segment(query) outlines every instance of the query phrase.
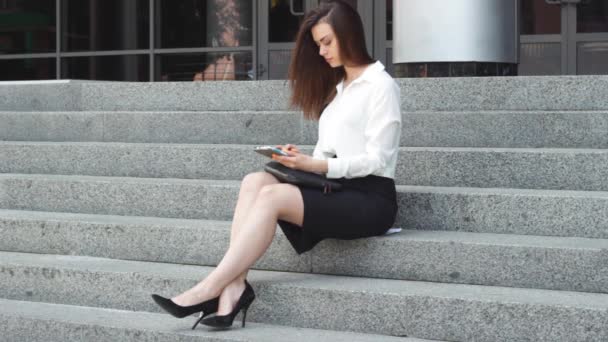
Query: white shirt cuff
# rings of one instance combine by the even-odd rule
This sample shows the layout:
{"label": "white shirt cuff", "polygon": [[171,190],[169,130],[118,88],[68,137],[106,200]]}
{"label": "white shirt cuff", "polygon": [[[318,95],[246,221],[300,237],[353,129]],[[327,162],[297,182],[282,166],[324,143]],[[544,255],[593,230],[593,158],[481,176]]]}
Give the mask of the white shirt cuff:
{"label": "white shirt cuff", "polygon": [[337,178],[341,178],[344,176],[343,174],[341,161],[336,158],[329,158],[327,159],[328,165],[328,171],[326,175],[327,178],[331,178],[335,179]]}

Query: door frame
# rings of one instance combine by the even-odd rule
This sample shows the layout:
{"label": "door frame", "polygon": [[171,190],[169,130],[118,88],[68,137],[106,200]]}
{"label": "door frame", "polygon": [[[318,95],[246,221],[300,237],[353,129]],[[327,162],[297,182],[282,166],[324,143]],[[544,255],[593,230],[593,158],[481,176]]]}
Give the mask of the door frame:
{"label": "door frame", "polygon": [[572,75],[578,74],[578,43],[597,42],[608,42],[608,32],[584,33],[577,33],[577,19],[578,3],[574,2],[569,2],[561,11],[566,11],[565,18],[567,27],[566,38],[566,54],[567,58],[566,65],[566,69],[567,74]]}
{"label": "door frame", "polygon": [[387,39],[387,20],[386,15],[387,11],[386,0],[373,0],[373,49],[368,49],[377,60],[381,61],[387,71],[392,70],[392,64],[390,67],[387,63],[388,59],[387,50],[393,46],[392,41]]}
{"label": "door frame", "polygon": [[577,33],[577,8],[578,2],[575,0],[568,0],[553,4],[556,6],[561,6],[561,34],[520,35],[520,43],[560,43],[561,51],[561,75],[577,75],[578,57],[578,50],[577,52],[578,43],[593,42],[608,42],[608,33]]}
{"label": "door frame", "polygon": [[[361,17],[364,28],[367,50],[374,56],[385,64],[386,60],[386,19],[374,13],[379,13],[383,15],[386,13],[386,0],[357,0],[357,10]],[[256,52],[254,54],[254,66],[253,70],[256,80],[268,80],[269,51],[274,49],[281,50],[292,50],[295,46],[295,42],[270,43],[268,38],[269,36],[269,0],[257,0],[254,27],[258,28],[255,37]],[[317,6],[321,0],[304,0],[305,12]]]}
{"label": "door frame", "polygon": [[[295,46],[295,42],[287,42],[273,43],[269,42],[269,4],[271,0],[257,0],[255,21],[254,25],[257,29],[254,58],[254,79],[259,80],[269,80],[269,75],[268,71],[269,67],[269,50],[292,50]],[[304,13],[318,4],[318,0],[303,0],[304,8]]]}

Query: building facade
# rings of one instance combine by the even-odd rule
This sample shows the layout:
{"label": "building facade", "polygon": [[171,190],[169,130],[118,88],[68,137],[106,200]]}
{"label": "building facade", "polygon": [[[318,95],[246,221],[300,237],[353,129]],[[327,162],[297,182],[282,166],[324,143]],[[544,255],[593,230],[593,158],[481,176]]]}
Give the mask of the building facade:
{"label": "building facade", "polygon": [[[188,81],[285,79],[296,33],[305,12],[323,0],[0,0],[0,80],[84,79],[126,81]],[[608,0],[520,0],[518,19],[520,34],[519,75],[608,74]],[[361,14],[366,34],[366,43],[370,52],[394,74],[392,58],[393,36],[393,20],[400,20],[399,16],[393,17],[393,1],[413,1],[409,0],[347,0]]]}

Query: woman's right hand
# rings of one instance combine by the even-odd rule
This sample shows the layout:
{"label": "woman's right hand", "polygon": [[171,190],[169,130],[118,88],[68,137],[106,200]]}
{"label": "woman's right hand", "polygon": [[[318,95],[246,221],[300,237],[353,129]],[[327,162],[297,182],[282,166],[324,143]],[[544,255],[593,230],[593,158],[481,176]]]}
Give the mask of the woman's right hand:
{"label": "woman's right hand", "polygon": [[284,151],[289,153],[290,152],[298,154],[301,153],[299,149],[296,145],[290,144],[286,144],[285,146],[279,145],[275,146],[278,148]]}

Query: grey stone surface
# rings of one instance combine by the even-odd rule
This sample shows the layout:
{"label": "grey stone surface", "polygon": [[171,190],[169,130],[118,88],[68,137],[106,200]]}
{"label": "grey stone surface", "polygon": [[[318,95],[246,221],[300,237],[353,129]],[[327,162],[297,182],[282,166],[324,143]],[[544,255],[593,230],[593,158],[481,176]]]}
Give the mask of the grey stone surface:
{"label": "grey stone surface", "polygon": [[[249,173],[263,170],[263,166],[269,159],[254,152],[254,145],[145,144],[111,143],[62,143],[0,142],[0,173],[48,174],[195,179],[226,179],[239,180]],[[501,188],[550,189],[608,191],[608,150],[592,149],[510,149],[488,148],[436,148],[410,147],[401,149],[395,177],[396,183],[405,185]],[[300,146],[303,152],[311,154],[312,146]]]}
{"label": "grey stone surface", "polygon": [[190,143],[231,144],[283,144],[288,143],[299,144],[308,143],[303,139],[302,116],[299,112],[256,112],[247,111],[243,112],[211,112],[199,113],[193,112],[145,113],[104,113],[105,127],[104,141],[113,142],[167,142]]}
{"label": "grey stone surface", "polygon": [[56,304],[15,301],[0,299],[0,328],[3,332],[3,338],[13,342],[24,341],[33,342],[37,341],[51,342],[80,341],[84,342],[95,341],[121,342],[140,341],[170,341],[175,342],[206,341],[281,341],[308,342],[312,341],[343,342],[385,341],[420,342],[431,341],[412,338],[402,338],[387,336],[289,327],[248,322],[245,329],[213,330],[201,325],[195,332],[183,326],[185,322],[169,318],[165,314],[85,307]]}
{"label": "grey stone surface", "polygon": [[406,230],[398,234],[350,241],[324,240],[312,252],[314,273],[334,274],[409,280],[532,288],[608,293],[608,240],[594,239],[455,232]]}
{"label": "grey stone surface", "polygon": [[180,110],[224,110],[231,111],[254,110],[258,111],[277,110],[284,110],[288,108],[288,89],[286,81],[278,80],[276,81],[254,81],[250,82],[236,81],[208,82],[169,82],[147,83],[115,82],[101,83],[91,82],[80,85],[82,94],[81,110]]}
{"label": "grey stone surface", "polygon": [[[413,148],[403,148],[397,174],[398,186],[399,213],[396,225],[409,229],[398,235],[350,241],[325,240],[314,251],[297,257],[280,231],[266,257],[255,266],[261,269],[340,274],[344,276],[252,271],[249,277],[259,295],[249,315],[254,321],[298,327],[374,333],[455,341],[608,341],[608,194],[606,184],[606,150],[608,143],[608,76],[435,79],[399,79],[404,123],[401,144]],[[0,252],[0,297],[35,301],[21,305],[0,300],[0,330],[21,340],[63,339],[76,333],[86,339],[192,340],[193,335],[147,329],[142,325],[107,326],[120,317],[99,309],[78,308],[65,318],[80,317],[83,321],[53,320],[37,300],[136,310],[158,311],[148,296],[153,292],[169,295],[187,289],[212,269],[206,267],[160,264],[156,261],[216,265],[228,241],[228,232],[241,176],[260,167],[267,159],[257,159],[244,145],[82,144],[8,143],[0,144],[0,173],[68,173],[76,176],[0,174],[0,208],[142,216],[131,217],[25,212],[0,210],[0,248],[29,254]],[[290,142],[304,145],[316,142],[316,124],[303,121],[297,112],[286,112],[289,93],[286,81],[193,83],[48,82],[0,82],[0,140],[98,141],[266,144]],[[38,255],[29,253],[90,254],[111,258],[147,260],[143,262],[57,255]],[[93,177],[79,174],[149,177],[207,178],[203,180]],[[469,187],[510,187],[594,190],[590,191],[525,190]],[[153,216],[223,220],[227,222],[157,218]],[[580,148],[576,150],[522,149],[532,147]],[[534,287],[585,292],[522,289],[515,287]],[[189,325],[166,316],[177,328]],[[376,279],[370,277],[422,280],[431,282]],[[453,146],[482,148],[431,148],[427,146]],[[37,315],[23,314],[28,304]],[[266,334],[277,328],[260,326]]]}
{"label": "grey stone surface", "polygon": [[[216,266],[227,250],[230,239],[230,221],[191,220],[148,217],[133,217],[105,215],[96,215],[0,210],[0,249],[4,251],[67,255],[82,255],[120,259]],[[300,256],[294,251],[279,228],[275,238],[267,253],[252,267],[258,269],[303,272],[311,272],[311,257],[308,253]]]}
{"label": "grey stone surface", "polygon": [[158,179],[132,178],[115,178],[80,176],[16,175],[0,174],[0,208],[11,209],[101,214],[143,216],[197,219],[213,219],[228,220],[232,218],[239,190],[239,182],[232,181]]}
{"label": "grey stone surface", "polygon": [[[256,291],[257,299],[252,306],[248,316],[255,322],[319,329],[360,332],[443,340],[507,341],[520,340],[549,341],[600,341],[608,339],[608,295],[588,293],[433,283],[259,271],[251,271],[249,278]],[[8,299],[52,302],[130,310],[159,311],[149,297],[149,293],[173,294],[193,285],[211,269],[203,267],[136,262],[81,257],[36,255],[13,253],[1,253],[0,295]]]}
{"label": "grey stone surface", "polygon": [[444,112],[410,111],[402,113],[402,123],[401,146],[422,147],[497,147],[538,148],[542,147],[563,148],[608,148],[608,113],[604,111],[480,111]]}
{"label": "grey stone surface", "polygon": [[554,76],[480,77],[446,78],[397,79],[401,89],[402,109],[408,111],[427,110],[436,111],[519,110],[606,110],[608,106],[608,76],[578,76]]}
{"label": "grey stone surface", "polygon": [[[310,145],[316,144],[318,127],[315,121],[304,120],[300,112],[279,111],[271,112],[242,111],[236,112],[169,112],[165,111],[153,112],[65,112],[0,112],[0,140],[25,141],[95,141],[118,142],[243,144],[277,144],[290,143]],[[608,114],[604,111],[554,111],[542,112],[533,111],[427,112],[402,112],[401,146],[424,147],[511,147],[604,148],[608,147]]]}
{"label": "grey stone surface", "polygon": [[608,238],[608,192],[602,192],[508,189],[455,188],[411,186],[397,186],[399,211],[396,224],[410,229],[425,230],[441,230],[534,235]]}
{"label": "grey stone surface", "polygon": [[263,165],[271,160],[253,151],[254,145],[229,145],[155,144],[97,143],[58,143],[0,142],[0,173],[26,173],[104,176],[199,179],[225,179],[240,180],[248,173],[263,170]]}
{"label": "grey stone surface", "polygon": [[552,189],[602,191],[608,190],[608,149],[511,149],[489,148],[412,148],[400,148],[395,178],[397,184],[449,187],[516,188],[531,189]]}
{"label": "grey stone surface", "polygon": [[[75,81],[61,81],[33,84],[4,83],[0,88],[0,110],[146,110],[196,110],[284,110],[288,108],[289,88],[285,80],[270,81],[176,82],[165,82],[151,83]],[[419,110],[455,111],[469,110],[605,110],[608,106],[608,77],[601,75],[588,76],[538,76],[459,78],[395,79],[401,90],[402,109],[406,111]]]}
{"label": "grey stone surface", "polygon": [[0,140],[13,141],[103,141],[104,125],[104,120],[103,115],[90,112],[72,112],[65,111],[61,112],[0,112]]}
{"label": "grey stone surface", "polygon": [[[325,240],[309,253],[298,256],[278,228],[274,243],[261,260],[255,265],[255,269],[320,273],[379,278],[536,288],[608,293],[608,240],[598,239],[564,238],[437,231],[405,231],[399,234],[349,241]],[[229,222],[54,213],[0,210],[0,250],[5,251],[67,255],[83,255],[118,259],[216,266],[227,249],[229,237]]]}
{"label": "grey stone surface", "polygon": [[[9,141],[82,141],[174,143],[239,144],[283,144],[288,143],[301,144],[308,143],[308,132],[304,132],[304,120],[300,112],[288,111],[266,112],[247,111],[237,112],[116,112],[85,111],[75,112],[66,111],[58,112],[13,112],[0,112],[0,140]],[[316,130],[314,122],[311,126]]]}
{"label": "grey stone surface", "polygon": [[[450,188],[413,186],[397,186],[399,211],[395,225],[408,229],[461,231],[511,234],[608,238],[608,192],[594,191],[536,190],[514,189]],[[239,190],[239,181],[191,180],[76,176],[31,175],[0,174],[0,208],[11,209],[100,214],[205,219],[231,220]]]}
{"label": "grey stone surface", "polygon": [[303,139],[306,145],[307,144],[313,146],[317,144],[318,138],[318,121],[314,121],[303,119],[302,122],[303,128],[302,133],[303,131]]}
{"label": "grey stone surface", "polygon": [[47,111],[70,110],[76,110],[80,108],[81,98],[81,93],[78,81],[66,80],[58,80],[54,81],[34,81],[0,82],[0,111],[12,110],[23,111]]}

